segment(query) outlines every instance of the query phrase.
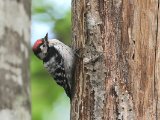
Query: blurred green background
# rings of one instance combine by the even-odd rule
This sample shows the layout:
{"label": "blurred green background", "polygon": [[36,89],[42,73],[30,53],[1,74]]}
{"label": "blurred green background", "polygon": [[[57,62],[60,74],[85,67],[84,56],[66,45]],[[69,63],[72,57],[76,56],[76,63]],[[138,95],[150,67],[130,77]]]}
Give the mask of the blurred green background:
{"label": "blurred green background", "polygon": [[[43,66],[43,62],[38,59],[32,53],[31,58],[31,76],[32,106],[32,120],[69,120],[70,118],[70,102],[63,89],[63,88],[59,87],[47,72]],[[33,46],[33,44],[37,39],[42,38],[43,38],[48,31],[49,35],[49,38],[56,38],[69,45],[70,45],[71,41],[71,9],[70,11],[71,4],[71,0],[57,0],[59,1],[53,0],[32,0],[32,39],[31,43]]]}

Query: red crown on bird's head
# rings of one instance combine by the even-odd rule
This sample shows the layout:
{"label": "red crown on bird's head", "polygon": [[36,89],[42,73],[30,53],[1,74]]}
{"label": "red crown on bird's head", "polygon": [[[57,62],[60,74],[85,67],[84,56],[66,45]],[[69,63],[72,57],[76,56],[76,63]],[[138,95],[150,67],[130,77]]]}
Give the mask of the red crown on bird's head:
{"label": "red crown on bird's head", "polygon": [[38,39],[34,44],[32,48],[33,51],[36,52],[38,48],[41,44],[45,44],[48,48],[48,32],[45,37],[41,39]]}
{"label": "red crown on bird's head", "polygon": [[39,45],[45,42],[41,39],[38,39],[34,44],[32,48],[34,52],[35,51],[36,51]]}

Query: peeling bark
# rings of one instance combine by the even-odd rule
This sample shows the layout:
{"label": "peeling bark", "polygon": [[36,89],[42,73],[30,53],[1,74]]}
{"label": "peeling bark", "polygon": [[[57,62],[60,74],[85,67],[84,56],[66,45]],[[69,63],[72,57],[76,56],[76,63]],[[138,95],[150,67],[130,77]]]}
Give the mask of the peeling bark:
{"label": "peeling bark", "polygon": [[31,120],[31,110],[30,101],[29,74],[29,52],[30,44],[29,46],[30,36],[30,19],[31,13],[30,9],[31,5],[31,1],[29,0],[27,2],[24,0],[1,0],[0,3],[0,57],[0,119],[3,120]]}
{"label": "peeling bark", "polygon": [[137,1],[131,0],[72,0],[72,20],[73,24],[72,28],[73,32],[73,43],[74,49],[83,49],[79,53],[83,55],[83,58],[78,58],[77,61],[75,75],[75,93],[72,101],[71,118],[73,120],[108,120],[112,119],[125,120],[155,120],[160,118],[160,104],[159,100],[160,92],[160,74],[160,41],[159,20],[160,22],[159,0],[141,0]]}

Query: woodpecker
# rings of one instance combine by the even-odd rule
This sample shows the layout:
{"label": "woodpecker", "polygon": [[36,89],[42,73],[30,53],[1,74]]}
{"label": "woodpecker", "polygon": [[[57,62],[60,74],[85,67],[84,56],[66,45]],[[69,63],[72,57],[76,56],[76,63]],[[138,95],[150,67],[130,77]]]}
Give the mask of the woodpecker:
{"label": "woodpecker", "polygon": [[71,88],[73,77],[74,66],[74,62],[75,58],[74,57],[74,53],[71,48],[60,41],[56,39],[54,39],[48,40],[48,32],[45,37],[37,40],[34,44],[32,49],[33,49],[34,54],[41,60],[43,61],[44,66],[56,82],[59,85],[63,87],[68,97],[71,99]]}

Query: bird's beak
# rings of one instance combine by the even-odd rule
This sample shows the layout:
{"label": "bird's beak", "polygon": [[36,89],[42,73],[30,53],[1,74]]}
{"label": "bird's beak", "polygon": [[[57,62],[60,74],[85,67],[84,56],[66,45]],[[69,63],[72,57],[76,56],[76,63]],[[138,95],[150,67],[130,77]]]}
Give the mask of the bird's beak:
{"label": "bird's beak", "polygon": [[47,47],[48,49],[49,45],[48,38],[48,32],[44,38],[44,43]]}
{"label": "bird's beak", "polygon": [[44,38],[44,41],[48,42],[48,32]]}

